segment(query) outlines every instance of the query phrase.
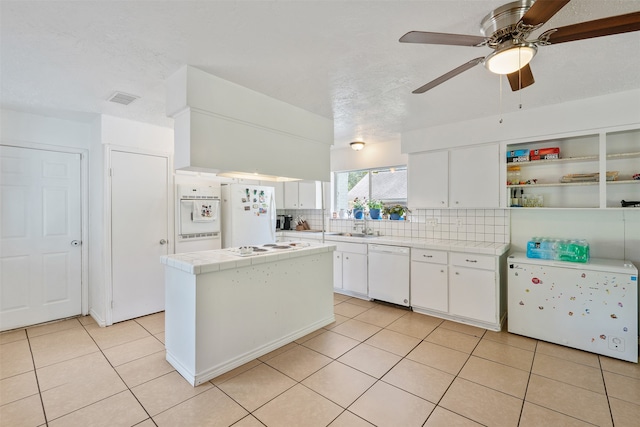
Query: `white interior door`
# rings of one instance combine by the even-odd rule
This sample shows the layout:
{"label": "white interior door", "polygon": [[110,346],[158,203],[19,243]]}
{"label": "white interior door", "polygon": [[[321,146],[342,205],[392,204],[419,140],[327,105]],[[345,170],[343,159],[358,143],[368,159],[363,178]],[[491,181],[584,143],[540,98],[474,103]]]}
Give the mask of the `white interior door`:
{"label": "white interior door", "polygon": [[63,318],[81,314],[81,194],[80,155],[76,154],[24,148],[0,146],[0,204],[1,220],[0,243],[0,329],[5,330]]}
{"label": "white interior door", "polygon": [[159,256],[168,254],[169,223],[168,218],[168,159],[165,157],[118,151],[111,151],[111,215],[112,299],[112,322],[118,322],[164,310],[164,273]]}

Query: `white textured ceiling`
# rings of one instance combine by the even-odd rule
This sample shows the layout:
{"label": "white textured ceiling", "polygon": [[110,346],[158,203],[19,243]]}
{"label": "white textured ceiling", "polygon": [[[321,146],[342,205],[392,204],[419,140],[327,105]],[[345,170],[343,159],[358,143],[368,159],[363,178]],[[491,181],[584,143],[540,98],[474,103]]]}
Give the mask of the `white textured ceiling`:
{"label": "white textured ceiling", "polygon": [[[410,30],[480,35],[479,21],[491,10],[507,2],[486,0],[356,1],[9,1],[0,1],[0,33],[0,100],[4,108],[70,117],[82,117],[89,113],[102,113],[171,127],[173,121],[165,116],[164,80],[186,63],[220,77],[334,120],[336,146],[342,146],[359,137],[370,143],[400,140],[401,131],[499,114],[499,77],[478,66],[426,93],[414,96],[410,91],[473,58],[491,53],[489,48],[402,44],[397,39]],[[514,94],[503,81],[502,112],[514,111],[522,101],[524,115],[529,108],[640,88],[640,32],[541,47],[531,66],[537,83]],[[538,32],[550,28],[640,10],[640,0],[572,0]],[[116,90],[142,97],[127,107],[105,101]]]}

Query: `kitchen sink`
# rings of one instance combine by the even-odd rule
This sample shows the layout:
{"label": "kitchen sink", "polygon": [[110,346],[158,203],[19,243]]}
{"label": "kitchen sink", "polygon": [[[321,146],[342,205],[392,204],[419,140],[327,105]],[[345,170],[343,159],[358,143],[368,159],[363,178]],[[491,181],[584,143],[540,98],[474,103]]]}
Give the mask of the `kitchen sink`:
{"label": "kitchen sink", "polygon": [[350,237],[369,238],[378,237],[377,235],[371,234],[357,233],[343,232],[345,233],[341,233],[333,234],[337,236]]}

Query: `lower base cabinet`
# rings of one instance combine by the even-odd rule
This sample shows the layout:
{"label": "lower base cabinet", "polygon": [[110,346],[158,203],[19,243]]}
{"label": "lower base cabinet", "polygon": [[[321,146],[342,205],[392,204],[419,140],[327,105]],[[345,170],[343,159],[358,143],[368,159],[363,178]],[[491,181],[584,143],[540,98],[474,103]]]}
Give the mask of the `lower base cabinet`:
{"label": "lower base cabinet", "polygon": [[334,289],[336,292],[367,299],[368,289],[368,279],[367,268],[368,264],[367,253],[367,245],[341,242],[329,242],[335,244],[337,248],[334,252],[333,260],[334,278]]}
{"label": "lower base cabinet", "polygon": [[454,266],[452,266],[449,282],[449,312],[453,315],[474,319],[489,323],[497,323],[496,278],[495,271],[483,270]]}
{"label": "lower base cabinet", "polygon": [[414,311],[484,328],[497,331],[501,330],[506,310],[506,276],[504,271],[506,254],[501,256],[481,255],[468,253],[420,250],[412,250],[411,295],[411,304]]}
{"label": "lower base cabinet", "polygon": [[411,293],[411,303],[412,307],[438,311],[444,313],[448,313],[448,277],[447,252],[416,249],[411,250],[411,283],[410,287]]}

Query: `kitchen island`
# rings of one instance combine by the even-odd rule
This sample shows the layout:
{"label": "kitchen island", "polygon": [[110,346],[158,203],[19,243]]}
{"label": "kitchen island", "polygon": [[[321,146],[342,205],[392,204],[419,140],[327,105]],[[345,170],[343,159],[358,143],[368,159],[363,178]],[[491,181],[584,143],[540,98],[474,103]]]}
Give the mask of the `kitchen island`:
{"label": "kitchen island", "polygon": [[160,257],[165,267],[165,344],[167,361],[193,386],[198,385],[334,322],[332,261],[335,245],[305,242],[261,247],[248,254],[241,254],[237,248],[177,254]]}

